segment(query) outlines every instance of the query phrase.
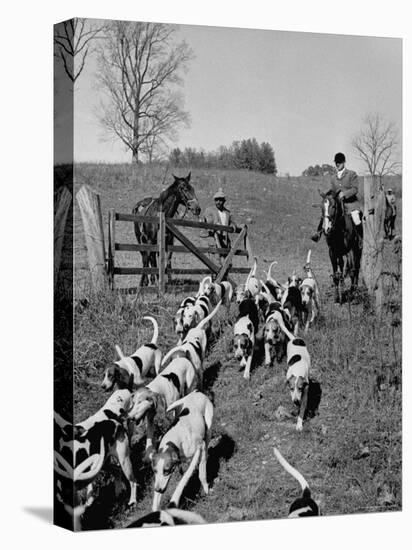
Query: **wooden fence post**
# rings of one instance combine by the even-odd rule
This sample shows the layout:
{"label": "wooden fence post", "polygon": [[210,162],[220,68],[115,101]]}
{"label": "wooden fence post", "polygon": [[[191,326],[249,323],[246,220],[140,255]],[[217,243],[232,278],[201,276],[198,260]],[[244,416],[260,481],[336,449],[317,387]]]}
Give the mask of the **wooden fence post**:
{"label": "wooden fence post", "polygon": [[96,290],[102,289],[106,284],[105,253],[104,238],[100,200],[100,196],[87,185],[83,185],[76,195],[80,210],[85,234],[86,245],[88,253],[88,258],[92,281],[93,288]]}
{"label": "wooden fence post", "polygon": [[[383,260],[384,234],[385,196],[382,186],[377,176],[364,176],[364,215],[365,217],[363,247],[361,263],[361,268],[362,276],[370,296],[374,302],[376,313],[380,315],[383,303],[383,280],[382,276]],[[372,209],[373,213],[369,214]]]}
{"label": "wooden fence post", "polygon": [[107,271],[110,289],[114,291],[115,285],[114,277],[115,259],[115,212],[114,208],[110,208],[108,214],[108,248]]}
{"label": "wooden fence post", "polygon": [[159,294],[164,294],[165,290],[165,278],[166,256],[165,229],[165,214],[161,209],[159,212],[159,221],[158,234],[157,238],[159,254],[158,261],[158,267],[159,271],[158,276],[158,286]]}
{"label": "wooden fence post", "polygon": [[67,217],[72,201],[72,195],[67,187],[61,187],[56,195],[54,213],[54,286],[55,288],[58,279],[58,275],[60,268],[65,229]]}

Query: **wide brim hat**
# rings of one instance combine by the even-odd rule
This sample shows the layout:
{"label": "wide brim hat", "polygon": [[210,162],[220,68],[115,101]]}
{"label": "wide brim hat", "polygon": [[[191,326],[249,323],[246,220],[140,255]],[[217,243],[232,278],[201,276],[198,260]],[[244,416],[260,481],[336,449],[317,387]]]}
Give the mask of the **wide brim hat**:
{"label": "wide brim hat", "polygon": [[226,197],[222,189],[223,188],[219,188],[219,190],[214,194],[213,198],[214,200],[219,199],[226,199]]}

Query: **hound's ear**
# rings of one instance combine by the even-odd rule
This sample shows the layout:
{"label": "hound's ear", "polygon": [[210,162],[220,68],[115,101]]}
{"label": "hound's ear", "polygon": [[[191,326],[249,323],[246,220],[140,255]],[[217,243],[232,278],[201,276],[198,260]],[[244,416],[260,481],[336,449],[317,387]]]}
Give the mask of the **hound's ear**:
{"label": "hound's ear", "polygon": [[156,409],[156,412],[163,416],[165,415],[166,407],[166,403],[164,398],[162,395],[155,393],[152,394],[154,404]]}
{"label": "hound's ear", "polygon": [[187,179],[188,183],[190,181],[191,177],[191,171],[190,171],[186,179]]}
{"label": "hound's ear", "polygon": [[171,455],[172,461],[176,464],[178,464],[180,461],[181,460],[179,448],[172,442],[170,440],[167,444],[168,449]]}
{"label": "hound's ear", "polygon": [[175,180],[179,179],[180,178],[176,177],[173,173],[172,176]]}

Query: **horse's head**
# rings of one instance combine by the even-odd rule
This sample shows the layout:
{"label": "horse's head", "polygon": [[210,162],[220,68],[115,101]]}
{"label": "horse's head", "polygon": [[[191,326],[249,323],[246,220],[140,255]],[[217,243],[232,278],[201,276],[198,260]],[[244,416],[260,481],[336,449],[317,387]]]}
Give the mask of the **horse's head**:
{"label": "horse's head", "polygon": [[322,202],[323,230],[326,236],[331,233],[335,225],[338,218],[341,214],[341,206],[340,201],[337,195],[334,191],[330,191],[326,193],[323,193],[319,191],[319,193],[323,199]]}
{"label": "horse's head", "polygon": [[193,187],[190,183],[191,176],[191,172],[189,172],[188,176],[184,178],[177,177],[173,175],[175,182],[174,180],[179,197],[180,204],[182,204],[197,216],[199,216],[201,209]]}

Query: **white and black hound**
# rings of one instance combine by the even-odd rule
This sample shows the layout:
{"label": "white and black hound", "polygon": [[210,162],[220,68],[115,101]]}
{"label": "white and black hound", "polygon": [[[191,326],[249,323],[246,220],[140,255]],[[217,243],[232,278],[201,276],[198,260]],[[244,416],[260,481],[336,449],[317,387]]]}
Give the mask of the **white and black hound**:
{"label": "white and black hound", "polygon": [[137,389],[132,396],[132,405],[127,416],[138,423],[144,416],[146,419],[146,451],[153,447],[154,431],[154,418],[157,412],[164,412],[166,408],[183,396],[197,388],[199,384],[198,376],[191,361],[185,357],[176,357],[171,362],[155,379],[145,386]]}
{"label": "white and black hound", "polygon": [[279,311],[285,324],[289,329],[289,321],[288,312],[281,308],[280,302],[273,302],[269,306],[265,320],[264,330],[263,332],[264,340],[265,362],[265,366],[271,366],[272,362],[272,357],[275,356],[278,363],[280,363],[286,354],[287,344],[287,337],[278,324],[277,317],[274,313]]}
{"label": "white and black hound", "polygon": [[106,369],[103,381],[101,386],[104,390],[109,391],[115,388],[120,389],[128,389],[132,391],[134,387],[136,387],[144,383],[144,379],[152,368],[154,368],[155,374],[159,374],[162,356],[162,352],[157,345],[159,331],[157,321],[152,317],[146,315],[143,319],[150,320],[154,327],[154,333],[151,342],[143,345],[130,356],[126,357],[118,345],[116,345],[116,350],[120,357],[120,360],[114,362],[114,364]]}
{"label": "white and black hound", "polygon": [[171,349],[164,357],[162,362],[162,366],[167,365],[168,361],[175,357],[187,357],[192,363],[198,375],[200,386],[202,388],[203,380],[203,362],[206,352],[208,341],[206,330],[206,328],[212,319],[216,314],[220,308],[222,302],[220,300],[216,306],[209,315],[198,324],[198,326],[189,330],[185,338],[181,344]]}
{"label": "white and black hound", "polygon": [[175,315],[174,320],[174,330],[176,334],[177,334],[179,338],[178,343],[181,343],[185,334],[185,331],[183,323],[183,317],[186,307],[194,305],[196,301],[196,297],[186,297],[181,303]]}
{"label": "white and black hound", "polygon": [[310,266],[311,249],[308,252],[306,264],[304,268],[306,275],[301,284],[300,287],[302,302],[302,321],[304,328],[304,332],[306,333],[319,314],[320,310],[320,297],[319,288]]}
{"label": "white and black hound", "polygon": [[230,282],[226,281],[219,283],[213,282],[211,277],[207,276],[201,283],[202,290],[202,294],[206,296],[215,304],[220,301],[225,306],[229,309],[233,296],[233,288]]}
{"label": "white and black hound", "polygon": [[[273,278],[271,273],[273,265],[277,264],[277,261],[272,261],[268,269],[265,284],[261,280],[262,286],[262,292],[264,292],[270,296],[272,296],[275,301],[281,301],[286,289],[287,289],[287,285],[280,284]],[[274,300],[270,300],[270,304],[271,302]]]}
{"label": "white and black hound", "polygon": [[[73,525],[75,530],[81,529],[81,517],[94,500],[92,496],[92,483],[101,470],[105,462],[112,456],[116,458],[129,485],[130,495],[128,506],[136,504],[136,480],[133,473],[130,457],[129,442],[123,421],[130,404],[131,393],[128,389],[116,390],[99,411],[84,421],[73,426],[63,421],[62,417],[55,413],[55,440],[56,438],[56,429],[60,430],[55,442],[54,461],[54,470],[58,479],[57,487],[58,491],[57,497],[63,505],[65,510],[73,519]],[[86,495],[83,499],[80,490],[87,488]]]}
{"label": "white and black hound", "polygon": [[206,495],[209,491],[206,475],[206,466],[208,447],[210,441],[213,416],[213,404],[203,393],[195,391],[179,400],[169,407],[167,412],[174,410],[178,413],[175,422],[161,440],[158,451],[151,454],[152,468],[155,476],[154,483],[153,511],[159,510],[161,498],[167,487],[171,476],[176,467],[181,466],[182,462],[190,460],[190,464],[177,486],[171,498],[171,505],[178,507],[182,493],[187,483],[198,466],[199,472],[199,478]]}
{"label": "white and black hound", "polygon": [[284,469],[298,481],[302,490],[302,495],[293,501],[289,509],[288,517],[291,518],[313,516],[319,516],[320,512],[318,504],[312,499],[310,489],[308,484],[304,477],[293,467],[287,462],[276,447],[274,449],[274,453],[277,459]]}
{"label": "white and black hound", "polygon": [[281,302],[282,308],[287,311],[290,321],[294,328],[294,335],[297,336],[299,328],[301,324],[302,320],[303,305],[302,304],[302,298],[299,286],[295,286],[298,284],[299,280],[297,277],[296,280],[291,280],[292,284],[287,289],[285,292]]}
{"label": "white and black hound", "polygon": [[149,513],[128,525],[127,528],[154,527],[166,526],[185,525],[205,524],[206,522],[202,516],[192,511],[179,509],[174,507]]}
{"label": "white and black hound", "polygon": [[249,273],[245,284],[239,285],[236,289],[236,302],[239,304],[246,299],[251,298],[255,298],[258,294],[261,287],[260,282],[256,276],[257,266],[257,259],[255,256],[254,260],[254,264],[251,269]]}
{"label": "white and black hound", "polygon": [[311,363],[310,356],[304,341],[300,338],[296,338],[286,327],[282,316],[280,312],[274,312],[273,314],[278,324],[289,340],[287,344],[287,361],[288,369],[286,375],[286,383],[289,387],[291,398],[294,404],[299,406],[298,418],[296,428],[297,431],[302,431],[303,423],[307,409],[309,385],[309,374]]}
{"label": "white and black hound", "polygon": [[205,318],[209,315],[211,305],[208,297],[203,295],[197,297],[195,303],[192,305],[189,304],[184,310],[183,315],[183,339],[188,331],[196,326]]}
{"label": "white and black hound", "polygon": [[255,341],[259,323],[259,313],[255,301],[252,299],[246,299],[239,303],[239,313],[234,326],[234,336],[233,340],[234,354],[235,358],[239,361],[242,366],[245,366],[244,375],[244,379],[249,379],[254,349]]}

